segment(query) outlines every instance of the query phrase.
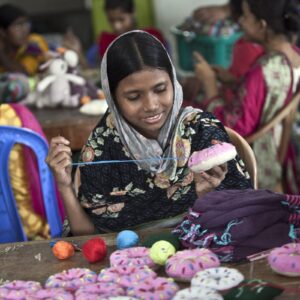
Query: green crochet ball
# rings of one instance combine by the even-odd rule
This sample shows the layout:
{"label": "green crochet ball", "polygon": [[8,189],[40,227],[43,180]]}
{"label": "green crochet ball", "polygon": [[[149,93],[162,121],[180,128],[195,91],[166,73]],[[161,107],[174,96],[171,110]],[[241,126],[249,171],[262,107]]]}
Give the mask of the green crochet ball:
{"label": "green crochet ball", "polygon": [[165,265],[168,258],[175,254],[176,250],[174,246],[170,243],[166,241],[159,241],[154,244],[153,245],[150,250],[150,257],[153,261],[154,263],[162,266]]}
{"label": "green crochet ball", "polygon": [[159,241],[166,241],[172,244],[176,250],[177,251],[180,247],[180,243],[178,238],[174,235],[170,233],[163,233],[159,234],[154,234],[150,235],[144,240],[142,244],[144,247],[151,248],[153,244]]}

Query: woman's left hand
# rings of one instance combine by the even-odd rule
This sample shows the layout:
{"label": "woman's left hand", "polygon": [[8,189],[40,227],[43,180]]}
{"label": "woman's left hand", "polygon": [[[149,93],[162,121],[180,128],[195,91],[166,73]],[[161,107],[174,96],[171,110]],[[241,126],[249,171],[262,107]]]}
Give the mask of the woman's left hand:
{"label": "woman's left hand", "polygon": [[200,198],[205,195],[205,194],[214,190],[218,187],[225,178],[226,175],[228,171],[227,163],[214,167],[206,172],[194,173],[194,177],[196,192],[198,197]]}

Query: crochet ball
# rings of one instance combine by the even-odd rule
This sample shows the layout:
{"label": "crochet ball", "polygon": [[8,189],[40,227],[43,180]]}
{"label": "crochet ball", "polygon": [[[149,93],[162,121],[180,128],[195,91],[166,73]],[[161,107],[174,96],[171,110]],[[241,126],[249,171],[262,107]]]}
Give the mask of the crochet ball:
{"label": "crochet ball", "polygon": [[134,231],[128,230],[123,230],[125,231],[121,231],[117,236],[116,240],[117,248],[119,249],[123,249],[133,247],[139,244],[139,236]]}
{"label": "crochet ball", "polygon": [[154,234],[150,235],[144,240],[143,245],[144,247],[151,248],[153,244],[159,241],[167,241],[172,244],[175,248],[177,250],[179,250],[180,246],[179,238],[171,233],[162,233],[160,234]]}
{"label": "crochet ball", "polygon": [[83,244],[82,249],[83,256],[87,259],[88,262],[92,263],[100,261],[104,259],[107,253],[107,248],[105,242],[105,241],[100,238],[97,237],[89,240]]}
{"label": "crochet ball", "polygon": [[158,241],[151,247],[150,252],[150,257],[153,261],[155,263],[159,265],[165,265],[166,262],[168,258],[175,254],[176,250],[174,246],[170,243],[166,241]]}
{"label": "crochet ball", "polygon": [[74,255],[74,247],[71,243],[63,241],[57,241],[52,248],[52,251],[55,257],[62,260],[65,259],[69,258]]}

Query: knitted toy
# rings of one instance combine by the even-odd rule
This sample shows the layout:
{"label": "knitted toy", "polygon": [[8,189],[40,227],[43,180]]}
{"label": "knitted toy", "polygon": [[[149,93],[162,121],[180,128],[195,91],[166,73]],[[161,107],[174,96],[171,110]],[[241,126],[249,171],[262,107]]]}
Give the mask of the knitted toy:
{"label": "knitted toy", "polygon": [[42,80],[37,84],[37,90],[38,94],[36,103],[37,107],[41,108],[45,106],[54,107],[60,105],[67,107],[75,107],[79,105],[79,95],[71,95],[71,89],[70,82],[74,83],[78,85],[84,85],[85,81],[82,77],[72,74],[67,73],[68,69],[68,65],[67,62],[60,58],[54,58],[45,64],[49,66],[48,71],[49,75]]}

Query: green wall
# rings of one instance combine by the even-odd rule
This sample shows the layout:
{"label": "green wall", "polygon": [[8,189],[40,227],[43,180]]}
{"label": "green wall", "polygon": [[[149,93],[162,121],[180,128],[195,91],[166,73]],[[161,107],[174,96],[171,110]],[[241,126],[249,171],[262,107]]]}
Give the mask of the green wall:
{"label": "green wall", "polygon": [[[103,8],[104,4],[104,0],[92,0],[92,15],[93,21],[94,37],[97,38],[100,32],[105,30],[106,31],[111,31],[110,27],[107,21],[105,13]],[[152,0],[135,0],[135,3],[137,19],[138,24],[140,28],[151,26],[154,24],[153,9],[153,5]]]}

